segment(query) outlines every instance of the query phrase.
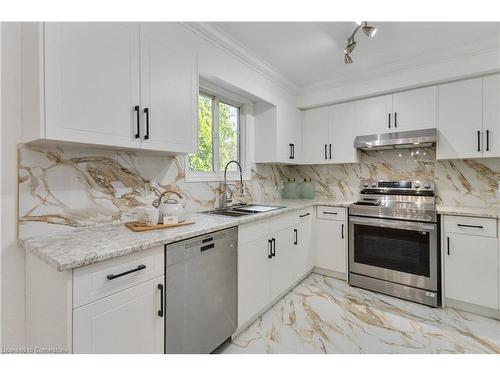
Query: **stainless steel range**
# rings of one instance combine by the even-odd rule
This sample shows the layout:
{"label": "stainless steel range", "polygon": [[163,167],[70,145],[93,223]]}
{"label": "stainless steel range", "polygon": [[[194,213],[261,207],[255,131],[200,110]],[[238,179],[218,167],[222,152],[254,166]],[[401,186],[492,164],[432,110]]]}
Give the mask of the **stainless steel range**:
{"label": "stainless steel range", "polygon": [[434,184],[430,181],[362,181],[360,200],[349,207],[349,281],[350,285],[372,290],[432,306],[438,306],[440,299],[438,287],[439,264],[437,218],[435,204]]}

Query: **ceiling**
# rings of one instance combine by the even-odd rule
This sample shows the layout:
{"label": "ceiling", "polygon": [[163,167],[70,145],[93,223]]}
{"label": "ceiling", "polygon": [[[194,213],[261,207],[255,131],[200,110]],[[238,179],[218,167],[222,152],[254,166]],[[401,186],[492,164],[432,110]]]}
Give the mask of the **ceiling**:
{"label": "ceiling", "polygon": [[499,49],[500,43],[500,23],[486,22],[369,22],[379,29],[373,39],[367,38],[361,31],[356,35],[357,47],[351,55],[355,63],[348,65],[344,64],[344,48],[348,37],[357,25],[353,22],[218,22],[209,24],[243,49],[255,55],[272,69],[279,72],[293,87],[305,89],[328,83],[355,78],[363,79],[399,68],[425,64],[445,59]]}

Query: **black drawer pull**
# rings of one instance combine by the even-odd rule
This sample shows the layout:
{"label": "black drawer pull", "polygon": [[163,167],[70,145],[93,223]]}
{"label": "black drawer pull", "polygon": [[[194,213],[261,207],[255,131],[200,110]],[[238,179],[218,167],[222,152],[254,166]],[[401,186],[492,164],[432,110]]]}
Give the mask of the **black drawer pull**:
{"label": "black drawer pull", "polygon": [[163,289],[164,289],[162,284],[158,284],[158,288],[160,291],[160,310],[158,311],[158,315],[159,317],[163,317],[164,315],[164,302]]}
{"label": "black drawer pull", "polygon": [[298,230],[296,229],[294,229],[295,238],[294,243],[294,245],[298,245]]}
{"label": "black drawer pull", "polygon": [[306,214],[299,215],[300,218],[306,217],[310,215],[310,213],[306,213]]}
{"label": "black drawer pull", "polygon": [[490,151],[489,140],[489,130],[486,130],[486,151]]}
{"label": "black drawer pull", "polygon": [[336,212],[323,212],[323,214],[330,215],[338,215],[338,213]]}
{"label": "black drawer pull", "polygon": [[210,242],[213,241],[213,237],[208,237],[210,238],[206,238],[202,240],[202,243]]}
{"label": "black drawer pull", "polygon": [[447,254],[450,255],[450,239],[451,238],[447,237]]}
{"label": "black drawer pull", "polygon": [[481,136],[481,132],[479,131],[477,131],[477,151],[479,152],[481,151],[480,146]]}
{"label": "black drawer pull", "polygon": [[344,224],[342,224],[341,227],[341,238],[344,239]]}
{"label": "black drawer pull", "polygon": [[270,239],[268,239],[268,257],[270,260],[273,256],[272,249],[272,240]]}
{"label": "black drawer pull", "polygon": [[110,280],[127,275],[132,273],[137,272],[146,268],[146,265],[140,264],[137,268],[118,274],[114,275],[114,274],[107,275],[107,279]]}
{"label": "black drawer pull", "polygon": [[328,157],[327,156],[327,144],[325,144],[324,147],[324,155],[325,161]]}
{"label": "black drawer pull", "polygon": [[203,252],[204,251],[211,249],[215,247],[215,244],[213,243],[210,244],[205,246],[202,246],[200,250]]}
{"label": "black drawer pull", "polygon": [[483,226],[479,225],[471,225],[461,224],[457,224],[458,227],[465,227],[470,228],[483,229]]}
{"label": "black drawer pull", "polygon": [[272,255],[273,257],[276,256],[276,242],[275,238],[273,238],[271,239],[272,245]]}
{"label": "black drawer pull", "polygon": [[329,158],[332,159],[332,144],[329,144]]}

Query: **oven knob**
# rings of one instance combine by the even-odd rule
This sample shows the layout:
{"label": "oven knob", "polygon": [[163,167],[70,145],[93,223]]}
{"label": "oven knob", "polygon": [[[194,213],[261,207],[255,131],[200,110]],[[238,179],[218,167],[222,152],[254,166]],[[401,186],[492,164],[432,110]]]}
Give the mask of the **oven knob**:
{"label": "oven knob", "polygon": [[371,182],[371,187],[375,188],[376,186],[377,188],[377,182]]}
{"label": "oven knob", "polygon": [[414,187],[418,189],[419,187],[420,189],[420,185],[421,186],[419,182],[415,182],[414,185]]}
{"label": "oven knob", "polygon": [[431,186],[431,184],[429,183],[425,183],[424,186],[425,189],[429,189]]}
{"label": "oven knob", "polygon": [[369,186],[369,183],[368,182],[364,182],[363,185],[365,188]]}

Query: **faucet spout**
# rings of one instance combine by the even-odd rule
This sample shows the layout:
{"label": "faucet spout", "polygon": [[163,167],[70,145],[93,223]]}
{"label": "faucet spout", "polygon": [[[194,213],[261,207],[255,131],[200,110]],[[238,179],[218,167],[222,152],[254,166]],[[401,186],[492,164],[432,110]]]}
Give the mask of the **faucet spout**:
{"label": "faucet spout", "polygon": [[224,169],[224,181],[222,187],[222,197],[221,201],[220,208],[227,208],[228,199],[227,198],[227,191],[228,187],[227,184],[227,170],[229,166],[233,163],[234,163],[238,166],[240,177],[240,196],[244,196],[244,187],[242,179],[242,169],[241,165],[238,161],[234,160],[230,160],[226,165]]}

